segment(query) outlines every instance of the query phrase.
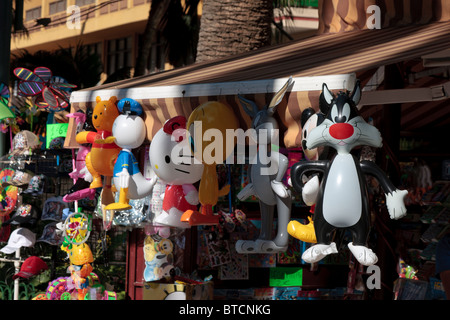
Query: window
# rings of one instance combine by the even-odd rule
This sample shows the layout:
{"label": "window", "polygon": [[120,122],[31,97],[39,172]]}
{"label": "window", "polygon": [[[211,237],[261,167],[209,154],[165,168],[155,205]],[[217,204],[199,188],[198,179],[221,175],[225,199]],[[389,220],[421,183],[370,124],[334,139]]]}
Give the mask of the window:
{"label": "window", "polygon": [[30,21],[35,20],[41,17],[41,7],[37,7],[26,11],[25,15],[25,19],[26,21]]}
{"label": "window", "polygon": [[126,67],[132,67],[132,37],[128,37],[126,38],[122,38],[108,41],[107,68],[108,71],[107,74],[110,75],[119,70]]}
{"label": "window", "polygon": [[95,0],[76,0],[75,5],[80,6],[80,7],[83,6],[91,4],[93,4],[97,1]]}
{"label": "window", "polygon": [[102,43],[100,42],[97,43],[85,45],[87,55],[88,54],[97,54],[100,58],[102,55]]}
{"label": "window", "polygon": [[65,12],[67,7],[66,2],[66,0],[60,0],[58,1],[57,1],[50,3],[49,8],[49,14],[52,15],[61,12]]}
{"label": "window", "polygon": [[165,70],[165,64],[166,60],[165,59],[166,55],[165,46],[165,41],[163,36],[158,31],[156,42],[151,44],[151,50],[150,54],[148,58],[147,65],[146,67],[149,73],[153,73]]}

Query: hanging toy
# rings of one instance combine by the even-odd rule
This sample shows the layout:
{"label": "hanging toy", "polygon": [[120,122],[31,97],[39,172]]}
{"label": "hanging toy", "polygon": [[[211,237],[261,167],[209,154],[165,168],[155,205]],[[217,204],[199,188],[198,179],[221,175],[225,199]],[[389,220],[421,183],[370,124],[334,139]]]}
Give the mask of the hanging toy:
{"label": "hanging toy", "polygon": [[[313,108],[307,108],[302,112],[301,119],[302,132],[301,141],[303,151],[308,160],[312,161],[314,160],[318,160],[321,153],[324,147],[318,147],[311,150],[306,148],[306,143],[310,133],[316,127],[321,124],[324,119],[324,115],[320,112],[316,113]],[[309,215],[308,220],[308,224],[303,224],[295,220],[290,221],[287,228],[288,232],[291,236],[304,242],[313,243],[317,242],[312,218]],[[312,208],[310,211],[313,215],[317,196],[319,189],[319,181],[318,174],[315,174],[308,178],[302,190],[302,198],[304,203]]]}
{"label": "hanging toy", "polygon": [[385,173],[371,161],[360,161],[349,152],[355,147],[365,145],[376,147],[380,147],[382,143],[381,134],[376,128],[370,125],[360,116],[356,107],[360,100],[361,95],[360,84],[358,80],[352,93],[341,92],[335,97],[324,83],[321,98],[322,111],[325,115],[324,121],[310,132],[306,145],[309,150],[321,146],[329,146],[335,149],[337,153],[332,160],[303,161],[294,164],[291,170],[291,177],[293,186],[297,192],[302,192],[303,184],[302,178],[303,174],[316,171],[322,173],[323,177],[317,197],[314,215],[314,226],[318,244],[312,246],[303,253],[302,259],[309,263],[317,262],[330,254],[338,252],[333,236],[334,231],[349,230],[353,235],[353,241],[347,244],[350,250],[359,263],[366,266],[376,264],[378,259],[375,253],[366,246],[370,229],[370,215],[365,174],[370,174],[378,179],[386,195],[386,205],[391,218],[398,219],[406,215],[406,209],[403,201],[408,191],[396,189]]}
{"label": "hanging toy", "polygon": [[117,99],[114,95],[107,101],[102,101],[100,97],[95,98],[97,103],[93,110],[92,119],[92,124],[97,132],[86,131],[81,132],[76,135],[76,142],[80,144],[84,144],[88,143],[92,144],[91,150],[85,157],[86,166],[93,178],[90,188],[98,188],[103,186],[101,175],[106,177],[106,187],[110,187],[114,168],[114,163],[120,151],[120,147],[106,139],[112,135],[112,129],[114,121],[120,114],[116,105]]}
{"label": "hanging toy", "polygon": [[89,237],[92,227],[92,222],[90,217],[85,214],[81,212],[78,212],[69,214],[63,224],[64,235],[63,238],[68,240],[71,244],[79,245],[84,243]]}
{"label": "hanging toy", "polygon": [[[289,237],[287,231],[287,227],[290,217],[292,200],[291,196],[291,192],[282,182],[288,166],[288,158],[274,149],[274,144],[278,138],[278,124],[276,120],[273,116],[279,103],[281,102],[286,92],[292,81],[291,77],[277,93],[276,93],[268,105],[260,110],[255,102],[251,101],[239,96],[239,99],[244,110],[252,119],[252,127],[256,132],[256,140],[258,144],[257,158],[254,164],[250,164],[249,173],[249,182],[241,191],[237,196],[241,201],[253,195],[258,197],[261,214],[261,229],[260,234],[257,240],[238,240],[236,243],[236,251],[239,253],[258,253],[281,252],[287,250]],[[273,220],[275,206],[277,207],[278,223],[276,238],[272,238]],[[260,135],[266,135],[266,141],[262,141]]]}
{"label": "hanging toy", "polygon": [[106,210],[127,210],[132,208],[129,203],[129,199],[141,199],[152,193],[153,187],[157,179],[147,180],[140,171],[137,160],[131,150],[140,147],[146,138],[146,127],[142,117],[143,111],[141,105],[133,99],[126,98],[119,101],[118,106],[120,114],[115,120],[112,129],[113,136],[108,137],[106,141],[114,141],[118,146],[122,148],[117,158],[114,168],[114,184],[119,193],[119,201],[106,206]]}
{"label": "hanging toy", "polygon": [[69,253],[69,257],[71,264],[68,269],[71,274],[71,279],[78,294],[78,300],[84,300],[85,296],[88,291],[89,284],[89,277],[93,270],[91,263],[94,261],[92,253],[89,246],[85,243],[73,245]]}
{"label": "hanging toy", "polygon": [[[71,202],[79,200],[86,198],[93,200],[95,196],[96,190],[88,187],[92,181],[92,176],[87,169],[85,160],[86,156],[90,151],[90,144],[84,144],[78,149],[73,170],[69,175],[74,181],[74,184],[63,198],[63,201],[67,202]],[[67,114],[67,117],[75,119],[76,127],[76,132],[77,134],[88,128],[87,120],[87,116],[83,111],[78,111],[78,112]]]}
{"label": "hanging toy", "polygon": [[151,143],[149,153],[150,163],[155,174],[167,185],[164,193],[162,207],[162,212],[155,218],[153,222],[160,225],[184,228],[190,228],[189,223],[180,220],[183,213],[188,210],[196,211],[199,201],[198,190],[192,185],[201,179],[204,166],[200,163],[196,163],[192,158],[192,152],[186,138],[186,118],[182,116],[177,116],[166,121],[163,127],[155,135]]}
{"label": "hanging toy", "polygon": [[19,93],[26,96],[36,96],[35,103],[39,108],[41,108],[53,111],[58,111],[69,106],[70,90],[77,87],[76,85],[70,84],[60,77],[54,77],[50,69],[45,67],[37,67],[32,71],[25,68],[15,68],[13,72],[20,80],[18,87]]}
{"label": "hanging toy", "polygon": [[[227,147],[227,143],[222,143],[222,145],[217,145],[217,141],[212,141],[208,143],[203,141],[205,133],[211,129],[215,129],[214,132],[218,132],[225,141],[227,129],[236,131],[239,127],[239,123],[232,109],[228,106],[222,103],[215,101],[209,101],[197,107],[190,115],[187,122],[186,127],[190,134],[190,144],[194,154],[195,160],[203,163],[204,167],[199,188],[199,199],[201,206],[201,211],[193,210],[187,210],[182,216],[181,220],[187,222],[191,225],[217,225],[219,222],[219,215],[213,213],[213,207],[217,202],[219,197],[228,194],[230,189],[230,184],[219,189],[216,166],[224,162],[229,155],[230,150]],[[206,153],[205,151],[210,151],[215,147],[215,156]],[[221,159],[217,158],[219,153],[222,157]]]}

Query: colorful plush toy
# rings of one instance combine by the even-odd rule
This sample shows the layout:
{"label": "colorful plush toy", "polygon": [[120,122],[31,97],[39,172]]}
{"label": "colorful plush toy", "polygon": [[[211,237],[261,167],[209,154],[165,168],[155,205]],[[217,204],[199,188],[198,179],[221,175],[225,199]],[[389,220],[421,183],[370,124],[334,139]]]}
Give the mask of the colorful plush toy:
{"label": "colorful plush toy", "polygon": [[[195,163],[192,158],[192,152],[186,137],[186,118],[182,116],[177,116],[166,121],[163,127],[155,135],[151,143],[149,153],[150,163],[154,172],[166,185],[166,187],[163,198],[163,211],[155,218],[153,222],[161,225],[182,228],[190,228],[189,223],[180,220],[183,213],[188,210],[192,210],[196,211],[199,203],[199,198],[197,189],[192,185],[201,179],[204,167],[202,163]],[[182,152],[176,152],[178,150]]]}
{"label": "colorful plush toy", "polygon": [[376,255],[367,245],[370,228],[370,215],[365,174],[371,175],[378,179],[386,195],[386,205],[391,218],[398,219],[406,215],[406,209],[403,201],[407,191],[397,189],[387,177],[385,173],[371,161],[364,160],[360,161],[349,152],[355,147],[365,145],[376,147],[380,147],[382,143],[381,134],[374,126],[368,124],[359,114],[356,106],[360,100],[361,94],[359,81],[352,92],[340,92],[335,96],[324,83],[321,98],[322,111],[325,115],[324,121],[310,132],[306,145],[309,150],[324,145],[335,149],[337,153],[332,160],[302,161],[295,164],[291,170],[292,184],[296,191],[302,192],[303,184],[302,176],[315,171],[323,173],[323,177],[317,197],[314,215],[314,226],[318,244],[312,246],[303,253],[302,257],[304,261],[312,263],[317,262],[330,254],[338,252],[333,236],[335,232],[346,230],[351,231],[353,236],[353,241],[348,244],[349,249],[361,265],[374,265],[378,259]]}
{"label": "colorful plush toy", "polygon": [[[219,222],[219,215],[213,214],[212,208],[217,202],[219,197],[228,194],[230,189],[229,184],[220,189],[216,171],[216,165],[223,163],[229,155],[227,148],[227,142],[217,146],[217,141],[204,141],[204,135],[208,130],[213,129],[220,134],[225,142],[227,135],[227,129],[234,130],[239,129],[239,123],[232,109],[228,106],[220,102],[214,101],[209,101],[197,107],[191,114],[188,119],[186,127],[190,134],[191,144],[196,160],[202,162],[204,166],[199,188],[199,198],[201,206],[201,211],[191,210],[187,210],[180,219],[187,222],[191,225],[217,225]],[[216,147],[216,153],[214,157],[211,156],[212,150]],[[221,155],[220,159],[216,156]]]}
{"label": "colorful plush toy", "polygon": [[112,132],[113,136],[108,137],[105,141],[114,142],[122,149],[117,158],[114,168],[114,184],[119,193],[119,201],[106,206],[106,210],[127,210],[132,208],[129,203],[129,199],[140,199],[150,194],[157,179],[148,180],[144,177],[139,168],[137,160],[131,150],[140,147],[146,138],[146,129],[144,121],[142,117],[143,111],[141,105],[133,99],[126,98],[119,101],[118,106],[120,114],[115,120],[113,125]]}
{"label": "colorful plush toy", "polygon": [[76,142],[80,144],[91,143],[92,145],[91,150],[85,157],[86,166],[93,178],[93,180],[90,185],[90,188],[98,188],[103,186],[102,176],[106,177],[107,181],[106,185],[110,185],[111,176],[113,176],[114,164],[120,151],[120,147],[113,142],[105,140],[112,135],[112,129],[115,119],[120,115],[116,105],[117,99],[114,95],[109,100],[105,101],[99,97],[95,98],[97,103],[93,110],[92,121],[93,125],[97,132],[93,132],[87,131],[81,132],[76,135]]}

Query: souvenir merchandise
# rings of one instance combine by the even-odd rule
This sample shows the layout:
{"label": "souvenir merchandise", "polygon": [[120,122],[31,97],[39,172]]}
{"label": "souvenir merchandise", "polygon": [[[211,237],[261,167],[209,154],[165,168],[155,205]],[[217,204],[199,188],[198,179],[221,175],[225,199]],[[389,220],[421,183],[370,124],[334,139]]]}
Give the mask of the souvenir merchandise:
{"label": "souvenir merchandise", "polygon": [[[254,102],[239,96],[240,102],[244,110],[252,119],[252,127],[255,131],[256,136],[253,142],[258,144],[257,161],[250,166],[250,177],[249,182],[243,190],[241,190],[237,196],[240,200],[244,200],[251,195],[256,196],[259,200],[261,215],[261,234],[257,240],[241,240],[236,242],[236,251],[240,253],[266,253],[284,251],[287,249],[289,235],[286,229],[290,219],[290,214],[292,202],[291,195],[291,191],[281,182],[287,170],[288,161],[287,157],[277,151],[275,145],[278,140],[278,126],[277,122],[273,116],[278,105],[282,100],[289,86],[291,85],[292,79],[290,78],[278,92],[274,96],[269,104],[260,110]],[[278,221],[278,229],[275,238],[272,238],[273,220],[275,205],[277,209]],[[264,138],[258,136],[265,134]]]}
{"label": "souvenir merchandise", "polygon": [[[324,119],[324,115],[320,111],[316,113],[313,108],[306,108],[302,113],[301,117],[302,133],[302,149],[305,153],[305,157],[309,160],[319,160],[319,157],[326,147],[320,146],[310,150],[305,146],[312,130],[322,123]],[[293,237],[302,241],[313,243],[317,243],[313,221],[312,217],[308,217],[308,224],[303,224],[296,220],[289,221],[287,232]],[[304,179],[307,180],[302,190],[301,198],[306,205],[311,207],[310,212],[313,214],[319,188],[319,179],[318,174],[314,174]]]}
{"label": "souvenir merchandise", "polygon": [[13,71],[16,77],[20,79],[18,87],[20,94],[26,96],[36,96],[35,104],[39,107],[45,109],[49,109],[54,111],[58,111],[68,107],[70,94],[69,89],[77,88],[76,86],[68,83],[63,79],[59,77],[54,77],[50,69],[45,67],[37,67],[32,71],[22,67],[14,69]]}
{"label": "souvenir merchandise", "polygon": [[[230,184],[219,188],[216,170],[216,166],[223,163],[228,157],[233,148],[230,150],[228,141],[219,146],[215,146],[212,142],[206,143],[203,141],[205,132],[211,129],[220,134],[222,138],[227,136],[227,130],[235,130],[239,128],[239,123],[232,109],[227,105],[217,101],[210,101],[202,104],[193,110],[188,119],[186,128],[189,133],[189,143],[196,161],[203,163],[204,167],[199,187],[199,194],[200,210],[187,210],[182,216],[181,221],[187,222],[191,225],[218,225],[219,216],[213,213],[213,206],[217,204],[218,198],[228,194],[230,189]],[[211,148],[215,147],[218,149],[212,156]],[[234,147],[235,142],[233,138],[232,143]]]}
{"label": "souvenir merchandise", "polygon": [[117,98],[113,96],[108,100],[103,100],[99,97],[96,98],[96,104],[93,111],[92,118],[92,122],[97,132],[87,131],[82,131],[76,135],[76,142],[80,144],[84,144],[88,143],[92,144],[90,152],[86,155],[85,160],[86,166],[93,178],[89,188],[98,188],[103,186],[102,176],[106,177],[107,181],[106,185],[111,186],[110,181],[113,175],[114,163],[119,153],[120,147],[106,139],[112,135],[112,129],[115,119],[120,115],[117,106]]}
{"label": "souvenir merchandise", "polygon": [[335,241],[332,236],[333,230],[345,228],[352,231],[354,236],[353,241],[348,244],[350,250],[361,265],[374,265],[378,260],[377,256],[367,245],[370,228],[370,215],[366,183],[362,178],[364,173],[374,175],[379,181],[385,193],[387,208],[392,219],[400,219],[406,215],[406,209],[403,200],[408,191],[398,189],[392,184],[383,171],[370,161],[358,161],[349,153],[355,146],[364,145],[375,147],[381,147],[381,136],[378,130],[365,122],[358,112],[356,106],[360,100],[361,94],[360,84],[357,82],[351,94],[341,92],[336,96],[328,90],[327,84],[323,85],[321,100],[322,111],[325,115],[324,121],[310,132],[306,145],[307,148],[315,148],[321,145],[326,145],[335,149],[337,154],[332,161],[323,160],[300,162],[294,165],[291,170],[292,183],[297,192],[302,192],[303,185],[302,176],[305,172],[318,171],[324,175],[317,198],[314,214],[314,226],[317,239],[317,243],[303,253],[302,259],[311,263],[318,262],[328,255],[338,252]]}
{"label": "souvenir merchandise", "polygon": [[[244,65],[251,60],[239,58],[241,73],[224,70],[206,75],[212,63],[165,75],[148,75],[113,83],[115,75],[102,75],[100,81],[82,69],[96,73],[97,68],[82,63],[97,61],[78,59],[62,73],[67,79],[55,76],[59,58],[45,67],[37,62],[54,55],[12,55],[11,82],[0,85],[0,130],[6,137],[5,154],[0,161],[0,300],[92,301],[97,300],[184,300],[179,307],[166,310],[180,315],[211,316],[220,311],[230,314],[279,314],[271,305],[274,300],[282,300],[300,310],[302,306],[292,300],[447,300],[445,251],[450,239],[450,163],[446,135],[446,98],[446,68],[432,67],[435,43],[413,60],[352,70],[350,63],[332,65],[343,73],[326,75],[312,60],[327,57],[332,50],[312,50],[311,68],[305,77],[289,76],[289,59],[266,74],[275,77],[265,79],[260,65]],[[123,40],[109,37],[81,52],[85,58],[103,48],[136,47],[135,38],[125,34]],[[137,1],[118,1],[118,12],[130,14],[138,10]],[[192,300],[225,300],[226,309],[206,308]],[[294,41],[278,48],[280,58],[290,57],[281,53],[301,48]],[[338,33],[327,38],[343,50],[346,35]],[[445,20],[443,26],[410,33],[416,37],[445,29]],[[297,40],[306,35],[303,27],[286,30]],[[91,317],[89,308],[75,308],[74,316]],[[389,31],[378,33],[367,33],[380,44]],[[319,1],[319,22],[327,5]],[[158,310],[148,305],[149,315],[157,315]],[[317,10],[317,6],[309,4],[306,14]],[[432,38],[445,43],[443,35]],[[79,59],[78,47],[72,53]],[[104,51],[101,60],[109,57]]]}
{"label": "souvenir merchandise", "polygon": [[[87,198],[91,200],[95,197],[96,190],[90,188],[90,184],[92,181],[92,176],[86,166],[85,160],[88,153],[90,152],[91,148],[89,144],[82,144],[76,152],[75,162],[72,169],[68,176],[74,180],[74,184],[64,196],[63,199],[66,202],[71,202]],[[76,132],[77,134],[89,126],[85,125],[88,121],[87,116],[84,112],[80,111],[66,115],[70,118],[75,118],[77,126]],[[85,130],[89,132],[93,130]]]}
{"label": "souvenir merchandise", "polygon": [[46,224],[44,227],[40,237],[35,241],[39,242],[43,242],[53,246],[58,246],[62,244],[63,240],[63,236],[59,229],[57,227],[58,222],[54,221],[56,222],[51,222]]}
{"label": "souvenir merchandise", "polygon": [[[114,225],[128,227],[139,227],[143,225],[150,209],[150,196],[148,196],[138,199],[130,199],[129,201],[130,209],[117,211],[113,210],[105,209],[106,212],[114,212],[112,221]],[[116,191],[115,200],[116,202],[119,201],[120,194]]]}
{"label": "souvenir merchandise", "polygon": [[5,187],[9,185],[15,186],[18,187],[23,188],[27,187],[29,183],[34,175],[31,171],[27,170],[24,171],[20,170],[15,170],[15,171],[12,177],[9,181],[2,182],[2,186]]}
{"label": "souvenir merchandise", "polygon": [[15,225],[19,225],[23,227],[28,227],[26,228],[34,227],[37,223],[39,218],[37,210],[32,205],[28,204],[21,204],[15,211],[15,212],[11,218],[4,222],[3,221],[3,225],[9,225],[7,224]]}
{"label": "souvenir merchandise", "polygon": [[145,268],[143,273],[145,281],[153,281],[160,280],[166,278],[170,278],[172,270],[174,270],[174,261],[173,252],[174,246],[171,240],[164,238],[154,237],[150,236],[146,236],[143,249],[144,251]]}
{"label": "souvenir merchandise", "polygon": [[200,180],[204,169],[203,164],[193,161],[186,134],[186,119],[182,116],[178,116],[166,121],[163,127],[155,135],[150,146],[149,157],[153,172],[166,184],[164,195],[162,202],[162,212],[153,219],[153,223],[168,226],[183,228],[189,228],[190,224],[181,220],[182,215],[188,210],[196,210],[199,203],[199,197],[197,189],[193,184]]}
{"label": "souvenir merchandise", "polygon": [[52,197],[47,199],[44,204],[43,207],[41,218],[41,220],[45,221],[46,220],[61,221],[62,219],[63,214],[63,210],[68,207],[67,203],[63,201],[63,197],[59,196],[60,197]]}
{"label": "souvenir merchandise", "polygon": [[25,260],[21,266],[19,272],[13,275],[13,281],[17,278],[27,279],[31,277],[35,276],[48,269],[48,265],[40,258],[36,256],[31,256],[26,259]]}
{"label": "souvenir merchandise", "polygon": [[0,171],[0,180],[2,184],[6,184],[6,187],[0,187],[0,216],[5,216],[9,218],[9,216],[13,211],[17,203],[18,197],[18,187],[13,185],[8,185],[7,183],[12,180],[15,174],[15,170],[10,168],[5,168]]}
{"label": "souvenir merchandise", "polygon": [[151,194],[156,178],[148,181],[141,172],[139,166],[138,161],[131,151],[143,145],[146,135],[146,130],[144,121],[141,116],[143,112],[141,105],[133,99],[124,98],[118,102],[118,107],[120,114],[115,120],[112,129],[113,136],[106,138],[113,140],[121,149],[114,166],[114,185],[119,193],[119,201],[106,206],[106,210],[124,210],[131,209],[131,205],[128,203],[129,199],[141,199]]}
{"label": "souvenir merchandise", "polygon": [[64,244],[62,249],[66,251],[66,246],[70,248],[72,244],[78,245],[84,243],[89,238],[92,227],[92,222],[90,217],[85,214],[81,212],[69,212],[62,225],[57,224],[58,229],[62,229],[63,231]]}
{"label": "souvenir merchandise", "polygon": [[147,222],[153,225],[155,220],[162,212],[163,197],[165,192],[166,187],[166,183],[165,183],[159,179],[158,179],[155,184],[153,188],[151,197],[150,201],[150,205],[146,219]]}
{"label": "souvenir merchandise", "polygon": [[19,249],[23,247],[34,247],[36,240],[36,234],[26,228],[20,227],[12,231],[9,238],[7,245],[0,249],[0,251],[6,254],[10,254],[15,252]]}
{"label": "souvenir merchandise", "polygon": [[28,184],[28,188],[23,191],[24,194],[29,194],[33,196],[37,196],[42,195],[46,178],[43,174],[38,174],[40,175],[34,175],[30,180]]}
{"label": "souvenir merchandise", "polygon": [[11,151],[8,155],[16,157],[23,156],[28,156],[32,155],[33,151],[37,149],[42,145],[38,137],[33,132],[26,130],[22,130],[15,135],[13,139],[13,143]]}

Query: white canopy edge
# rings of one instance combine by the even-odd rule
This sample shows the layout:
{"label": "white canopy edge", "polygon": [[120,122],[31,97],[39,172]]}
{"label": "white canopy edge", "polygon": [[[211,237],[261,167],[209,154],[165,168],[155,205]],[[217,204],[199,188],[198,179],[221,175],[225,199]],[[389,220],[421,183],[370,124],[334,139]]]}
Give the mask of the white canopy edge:
{"label": "white canopy edge", "polygon": [[[125,88],[96,90],[95,87],[91,90],[86,89],[72,92],[70,99],[71,103],[94,102],[98,95],[103,99],[107,99],[112,96],[116,96],[119,100],[124,98],[143,99],[174,98],[205,96],[219,96],[224,95],[272,93],[277,92],[286,82],[289,78],[280,78],[276,79],[245,81],[214,83],[163,86],[147,87]],[[344,89],[348,90],[352,90],[356,81],[356,75],[352,72],[351,74],[333,75],[310,77],[301,77],[293,78],[292,92],[303,91],[311,91],[322,90],[322,84],[325,82],[330,90]]]}

